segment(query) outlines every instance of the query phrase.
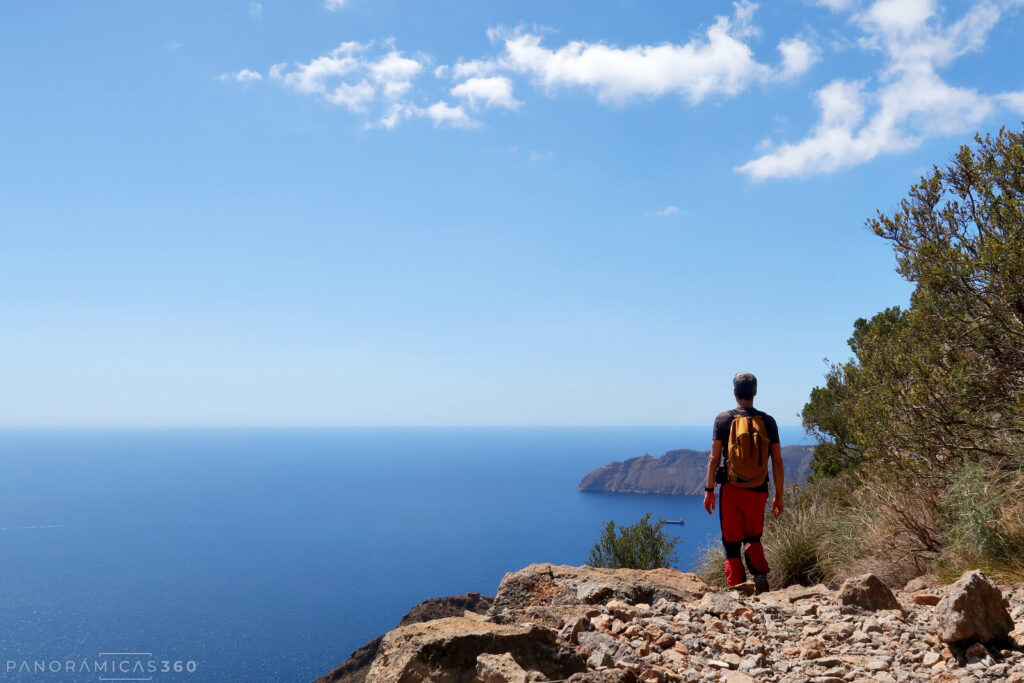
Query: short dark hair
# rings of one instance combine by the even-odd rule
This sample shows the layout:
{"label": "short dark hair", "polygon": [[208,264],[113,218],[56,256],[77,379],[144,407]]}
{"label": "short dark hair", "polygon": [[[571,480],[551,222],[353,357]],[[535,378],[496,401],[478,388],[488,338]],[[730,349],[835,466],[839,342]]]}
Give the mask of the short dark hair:
{"label": "short dark hair", "polygon": [[740,372],[735,375],[733,381],[734,390],[737,398],[743,400],[752,400],[756,394],[757,388],[757,379],[752,373],[746,372]]}

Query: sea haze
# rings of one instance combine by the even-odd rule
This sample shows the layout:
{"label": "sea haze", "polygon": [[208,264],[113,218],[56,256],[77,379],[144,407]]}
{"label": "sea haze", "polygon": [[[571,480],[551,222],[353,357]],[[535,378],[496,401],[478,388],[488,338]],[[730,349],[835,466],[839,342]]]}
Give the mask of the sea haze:
{"label": "sea haze", "polygon": [[[47,680],[47,676],[7,673],[5,662],[93,658],[100,652],[153,652],[155,659],[197,661],[196,674],[154,675],[156,681],[308,681],[331,670],[362,643],[391,628],[414,603],[431,597],[476,591],[492,595],[503,575],[533,562],[583,564],[606,519],[630,524],[646,513],[687,523],[668,528],[679,537],[679,567],[690,569],[701,546],[717,537],[717,519],[703,514],[699,497],[579,493],[576,486],[586,473],[611,461],[680,448],[707,449],[711,426],[698,428],[407,428],[183,430],[10,430],[0,432],[0,666],[6,680]],[[786,444],[803,440],[800,429],[782,430]],[[76,678],[54,673],[52,681]]]}

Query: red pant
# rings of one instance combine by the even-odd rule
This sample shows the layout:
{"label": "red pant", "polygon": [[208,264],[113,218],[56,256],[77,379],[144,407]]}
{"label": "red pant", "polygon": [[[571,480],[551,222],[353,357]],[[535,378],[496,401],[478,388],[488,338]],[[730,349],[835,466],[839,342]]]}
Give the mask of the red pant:
{"label": "red pant", "polygon": [[725,483],[721,485],[719,507],[723,544],[725,548],[725,572],[728,585],[735,586],[745,581],[745,574],[740,555],[742,545],[747,565],[753,574],[767,574],[769,569],[760,540],[762,532],[768,492],[758,492]]}

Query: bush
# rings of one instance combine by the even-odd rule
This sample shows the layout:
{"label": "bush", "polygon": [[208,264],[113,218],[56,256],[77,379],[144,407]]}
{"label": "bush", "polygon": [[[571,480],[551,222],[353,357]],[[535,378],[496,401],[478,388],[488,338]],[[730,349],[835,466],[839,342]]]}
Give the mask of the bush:
{"label": "bush", "polygon": [[1024,574],[1024,504],[1019,495],[1024,479],[1022,473],[1001,473],[979,462],[968,462],[956,473],[949,478],[949,486],[940,507],[944,519],[946,531],[943,537],[943,549],[938,562],[938,572],[950,579],[968,569],[981,568],[988,574],[1009,581],[1019,580]]}
{"label": "bush", "polygon": [[669,537],[663,529],[664,522],[650,523],[651,513],[647,513],[643,519],[631,526],[617,526],[614,521],[605,522],[605,528],[599,540],[592,549],[587,564],[594,567],[645,569],[653,569],[663,567],[673,567],[678,559],[675,549],[679,537]]}

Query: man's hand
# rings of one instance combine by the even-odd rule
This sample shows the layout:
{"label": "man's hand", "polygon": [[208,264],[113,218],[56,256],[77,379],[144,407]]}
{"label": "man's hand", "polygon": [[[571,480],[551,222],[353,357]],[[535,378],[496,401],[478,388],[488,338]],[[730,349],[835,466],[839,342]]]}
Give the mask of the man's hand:
{"label": "man's hand", "polygon": [[783,499],[781,495],[776,495],[773,501],[772,508],[772,513],[776,519],[783,513],[784,507]]}
{"label": "man's hand", "polygon": [[704,500],[704,507],[708,514],[711,515],[715,508],[715,497],[713,492],[706,492]]}

